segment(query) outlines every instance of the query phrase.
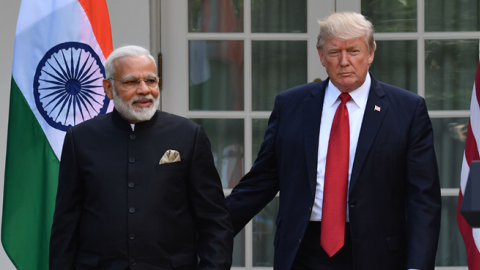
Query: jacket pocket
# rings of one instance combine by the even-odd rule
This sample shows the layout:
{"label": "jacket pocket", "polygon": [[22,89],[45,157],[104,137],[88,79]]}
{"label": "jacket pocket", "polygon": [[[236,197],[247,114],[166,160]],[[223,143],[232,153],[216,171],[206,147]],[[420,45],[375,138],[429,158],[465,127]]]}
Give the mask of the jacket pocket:
{"label": "jacket pocket", "polygon": [[94,253],[81,251],[78,251],[76,255],[75,262],[77,264],[79,264],[91,266],[95,267],[98,266],[100,260],[100,256]]}
{"label": "jacket pocket", "polygon": [[193,266],[198,264],[197,254],[194,252],[190,252],[186,253],[182,253],[171,255],[169,255],[171,266],[174,268],[184,267],[189,266]]}
{"label": "jacket pocket", "polygon": [[186,162],[184,161],[177,161],[179,162],[174,162],[161,164],[157,164],[156,169],[157,171],[168,170],[184,170],[186,165]]}
{"label": "jacket pocket", "polygon": [[186,162],[184,161],[180,161],[178,162],[177,162],[161,164],[156,165],[156,170],[157,176],[161,179],[172,179],[170,180],[179,179],[184,179],[187,174],[186,169]]}
{"label": "jacket pocket", "polygon": [[388,247],[390,251],[395,251],[402,250],[407,248],[407,240],[406,235],[401,235],[399,236],[387,237]]}

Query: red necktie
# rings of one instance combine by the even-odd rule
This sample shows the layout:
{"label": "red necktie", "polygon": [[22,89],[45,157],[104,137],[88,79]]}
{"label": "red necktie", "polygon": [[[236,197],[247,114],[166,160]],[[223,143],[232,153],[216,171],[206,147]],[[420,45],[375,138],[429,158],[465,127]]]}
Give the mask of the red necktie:
{"label": "red necktie", "polygon": [[336,253],[344,246],[345,231],[345,224],[347,196],[348,178],[349,156],[350,137],[349,126],[349,118],[346,103],[351,97],[347,92],[340,95],[341,102],[336,111],[333,121],[331,129],[327,153],[325,175],[322,212],[321,231],[321,245],[326,252],[331,257]]}

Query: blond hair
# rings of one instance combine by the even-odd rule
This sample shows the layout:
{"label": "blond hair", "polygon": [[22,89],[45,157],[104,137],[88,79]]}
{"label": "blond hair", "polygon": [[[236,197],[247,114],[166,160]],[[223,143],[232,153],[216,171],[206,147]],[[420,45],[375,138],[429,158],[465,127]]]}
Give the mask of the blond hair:
{"label": "blond hair", "polygon": [[337,38],[345,40],[356,39],[354,38],[365,37],[366,44],[369,52],[374,52],[376,48],[376,44],[373,36],[374,30],[372,23],[362,15],[354,12],[342,12],[340,13],[334,13],[323,19],[318,21],[320,27],[317,39],[317,48],[322,48],[325,41],[331,40]]}

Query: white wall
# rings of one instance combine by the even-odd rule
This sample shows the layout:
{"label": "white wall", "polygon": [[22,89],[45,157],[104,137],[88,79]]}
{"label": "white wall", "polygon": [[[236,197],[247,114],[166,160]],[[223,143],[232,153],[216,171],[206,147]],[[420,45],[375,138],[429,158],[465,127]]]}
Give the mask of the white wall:
{"label": "white wall", "polygon": [[150,50],[150,29],[149,6],[149,1],[147,0],[136,1],[128,0],[106,0],[109,10],[110,18],[112,29],[113,44],[114,48],[127,44],[142,46]]}
{"label": "white wall", "polygon": [[[15,32],[15,28],[20,4],[20,0],[15,1],[2,1],[0,12],[0,90],[3,95],[0,101],[0,219],[3,205],[3,189],[5,164],[6,144],[9,102],[11,75],[11,70]],[[123,0],[107,0],[112,28],[113,46],[115,48],[123,44],[133,44],[142,46],[148,49],[150,48],[150,30],[149,7],[149,1],[145,0],[141,1]],[[0,269],[5,270],[15,270],[15,268],[6,255],[2,246],[0,249]]]}

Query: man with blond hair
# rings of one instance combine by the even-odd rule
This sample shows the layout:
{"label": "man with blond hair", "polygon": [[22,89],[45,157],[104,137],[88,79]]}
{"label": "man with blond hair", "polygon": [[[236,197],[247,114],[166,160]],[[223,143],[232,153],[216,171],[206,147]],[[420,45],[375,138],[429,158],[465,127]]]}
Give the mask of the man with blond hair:
{"label": "man with blond hair", "polygon": [[433,142],[433,133],[424,98],[408,91],[377,81],[368,70],[373,61],[376,47],[372,24],[361,14],[346,12],[334,14],[319,22],[320,28],[317,45],[320,60],[330,77],[324,81],[298,86],[277,95],[262,145],[253,167],[233,190],[227,201],[235,233],[239,232],[251,218],[279,193],[279,210],[276,222],[274,269],[365,270],[399,270],[414,269],[433,270],[439,235],[441,202],[438,172]]}
{"label": "man with blond hair", "polygon": [[106,75],[103,84],[106,95],[113,100],[115,109],[112,113],[93,118],[69,129],[65,139],[60,166],[58,190],[50,244],[50,270],[128,270],[162,270],[166,269],[187,270],[230,270],[233,245],[233,232],[226,206],[219,176],[215,168],[209,141],[202,127],[187,119],[157,110],[159,97],[158,79],[154,59],[146,49],[136,46],[123,46],[112,52],[105,63]]}

